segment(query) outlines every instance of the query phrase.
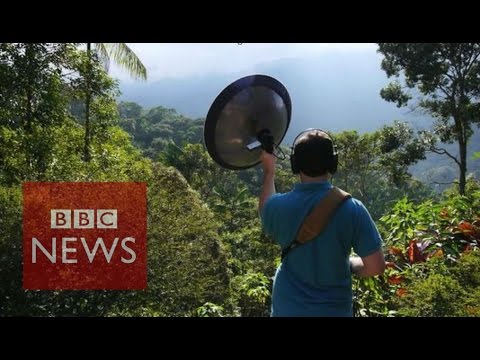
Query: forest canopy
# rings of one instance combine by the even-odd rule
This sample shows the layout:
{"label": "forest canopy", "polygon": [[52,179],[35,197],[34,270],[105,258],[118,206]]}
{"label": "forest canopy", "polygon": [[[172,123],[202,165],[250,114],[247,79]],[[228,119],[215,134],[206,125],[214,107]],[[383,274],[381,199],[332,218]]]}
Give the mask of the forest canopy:
{"label": "forest canopy", "polygon": [[[0,43],[0,316],[269,316],[273,275],[280,262],[280,247],[263,233],[257,211],[262,174],[259,167],[238,171],[223,169],[210,158],[203,143],[204,118],[192,119],[164,106],[145,108],[133,102],[119,101],[119,84],[106,71],[101,51],[88,50],[78,44]],[[339,169],[332,182],[364,203],[381,231],[388,268],[385,274],[374,279],[355,279],[357,316],[478,316],[480,312],[479,279],[473,274],[480,273],[478,250],[480,243],[480,188],[476,161],[469,172],[462,158],[455,172],[466,170],[458,182],[439,189],[411,174],[412,165],[424,166],[424,171],[441,171],[433,161],[425,162],[429,152],[440,144],[416,132],[405,122],[385,119],[385,125],[372,132],[343,131],[333,134],[339,153]],[[22,184],[26,181],[138,181],[147,182],[148,250],[147,291],[25,291],[22,287]],[[410,88],[416,86],[432,97],[431,87],[441,86],[442,63],[438,59],[438,51],[455,51],[450,48],[403,48],[384,44],[379,47],[386,58],[382,66],[391,76],[404,71]],[[434,113],[438,112],[450,135],[436,131],[445,141],[460,136],[478,141],[470,127],[478,123],[477,109],[480,83],[477,74],[468,84],[469,102],[461,97],[471,117],[463,133],[455,133],[446,119],[445,103],[421,103]],[[276,187],[279,192],[288,192],[299,179],[291,173],[288,158],[277,162]],[[393,85],[382,92],[382,97],[402,103],[407,100]],[[433,70],[425,61],[417,68],[415,57],[432,50],[432,59],[439,62]],[[283,144],[285,153],[289,152],[288,144]]]}

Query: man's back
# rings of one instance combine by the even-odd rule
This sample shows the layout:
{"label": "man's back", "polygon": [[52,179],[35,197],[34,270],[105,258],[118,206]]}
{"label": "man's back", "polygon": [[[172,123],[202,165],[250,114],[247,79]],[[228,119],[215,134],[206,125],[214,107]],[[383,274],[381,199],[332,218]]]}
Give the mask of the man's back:
{"label": "man's back", "polygon": [[[349,199],[339,207],[322,233],[313,240],[290,251],[277,271],[275,278],[272,300],[272,316],[352,316],[352,306],[351,277],[349,263],[349,256],[352,247],[360,257],[368,256],[381,248],[381,238],[368,212],[359,200]],[[328,182],[315,182],[313,183],[298,183],[290,193],[272,195],[265,204],[261,212],[262,224],[265,232],[284,248],[292,242],[304,219],[333,186]]]}

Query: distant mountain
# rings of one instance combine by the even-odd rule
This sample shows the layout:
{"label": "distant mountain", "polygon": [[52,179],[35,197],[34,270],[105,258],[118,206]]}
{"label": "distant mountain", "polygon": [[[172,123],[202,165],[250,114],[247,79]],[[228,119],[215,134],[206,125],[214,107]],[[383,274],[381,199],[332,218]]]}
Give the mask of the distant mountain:
{"label": "distant mountain", "polygon": [[407,120],[427,127],[430,120],[424,121],[420,115],[407,114],[408,109],[399,109],[393,104],[385,102],[379,95],[380,90],[389,81],[380,67],[381,57],[374,52],[363,52],[355,56],[355,61],[341,54],[328,54],[312,60],[292,59],[285,59],[259,64],[250,71],[230,74],[211,74],[180,78],[172,78],[154,82],[126,84],[121,85],[121,100],[133,101],[145,107],[163,106],[174,108],[180,113],[191,118],[205,117],[211,104],[217,95],[230,83],[241,77],[257,73],[265,74],[274,77],[283,83],[288,90],[292,100],[292,122],[285,142],[290,142],[297,133],[306,128],[319,127],[335,132],[350,129],[355,129],[360,132],[376,130],[381,126],[394,120]]}
{"label": "distant mountain", "polygon": [[[390,81],[380,67],[381,56],[373,52],[358,52],[354,58],[339,54],[326,54],[315,59],[284,59],[256,65],[250,71],[225,74],[209,74],[179,78],[164,79],[156,82],[121,84],[122,93],[120,100],[133,101],[147,108],[162,106],[176,109],[179,113],[191,118],[204,118],[216,96],[229,84],[241,77],[253,74],[263,74],[271,76],[282,82],[289,92],[292,100],[292,121],[283,144],[290,144],[299,132],[310,127],[317,127],[336,132],[355,129],[359,132],[373,131],[385,124],[390,124],[395,120],[409,121],[415,129],[428,128],[432,122],[431,117],[418,113],[414,113],[405,108],[399,109],[394,104],[384,101],[379,94],[381,88]],[[430,154],[427,159],[412,167],[411,172],[418,178],[427,183],[438,182],[450,182],[458,177],[458,167],[447,157],[434,154]],[[473,151],[480,151],[480,135],[477,128],[476,132],[469,144],[469,171],[480,176],[480,160],[470,160]],[[458,144],[446,145],[452,154],[458,155]]]}

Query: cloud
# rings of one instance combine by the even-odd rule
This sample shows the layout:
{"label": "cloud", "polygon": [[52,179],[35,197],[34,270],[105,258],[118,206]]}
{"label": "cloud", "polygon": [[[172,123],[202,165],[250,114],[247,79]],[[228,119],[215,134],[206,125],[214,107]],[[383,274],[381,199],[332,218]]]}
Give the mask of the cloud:
{"label": "cloud", "polygon": [[[376,44],[349,43],[317,43],[313,44],[305,43],[296,44],[290,43],[273,44],[251,43],[240,44],[236,43],[217,43],[203,44],[199,43],[189,44],[184,43],[176,44],[133,43],[128,45],[132,48],[147,68],[149,83],[163,78],[202,75],[209,73],[228,73],[248,70],[257,64],[284,58],[314,58],[328,52],[343,52],[347,54],[354,54],[359,51],[376,51]],[[129,82],[133,81],[125,71],[112,64],[110,71],[111,75],[118,78],[123,82]]]}

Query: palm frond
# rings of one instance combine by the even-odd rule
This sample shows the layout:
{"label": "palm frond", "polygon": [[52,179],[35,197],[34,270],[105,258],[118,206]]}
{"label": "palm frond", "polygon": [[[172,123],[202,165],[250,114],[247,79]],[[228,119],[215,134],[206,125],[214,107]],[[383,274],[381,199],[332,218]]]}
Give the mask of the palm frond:
{"label": "palm frond", "polygon": [[95,49],[98,55],[100,60],[103,64],[104,67],[107,72],[109,71],[110,59],[107,48],[106,48],[104,43],[94,43]]}
{"label": "palm frond", "polygon": [[130,73],[134,78],[146,80],[147,78],[147,71],[145,67],[135,53],[124,43],[105,43],[101,45],[105,48],[105,50],[113,61]]}

